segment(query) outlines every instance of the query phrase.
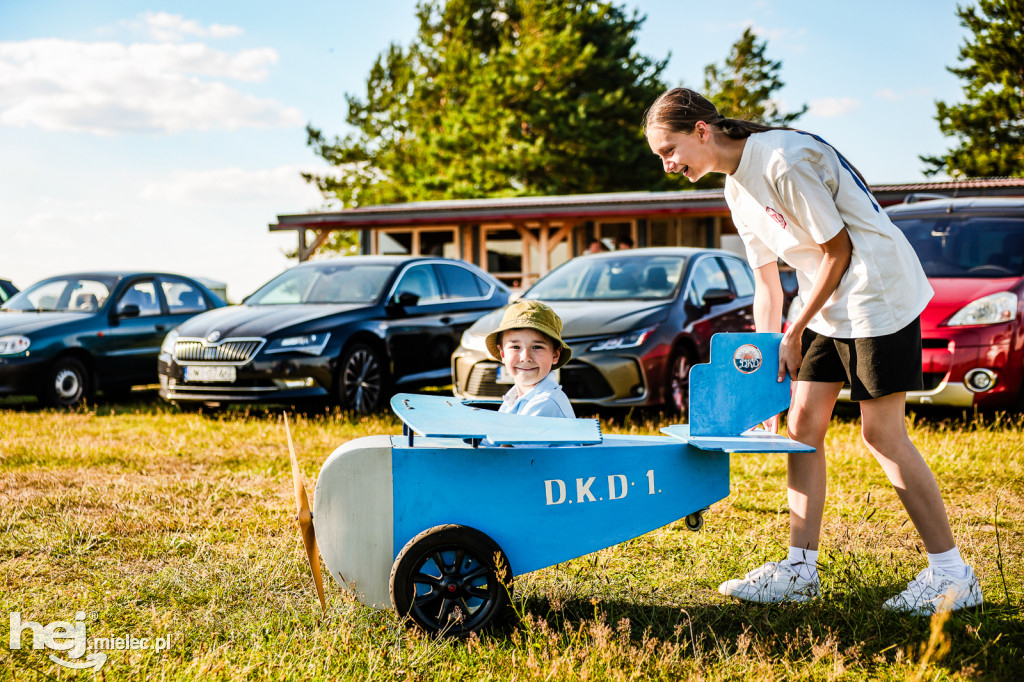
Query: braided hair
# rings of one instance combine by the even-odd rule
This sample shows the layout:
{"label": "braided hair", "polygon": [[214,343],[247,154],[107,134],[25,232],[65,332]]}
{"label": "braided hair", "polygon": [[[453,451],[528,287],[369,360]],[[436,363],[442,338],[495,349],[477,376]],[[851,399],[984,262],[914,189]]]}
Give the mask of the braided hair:
{"label": "braided hair", "polygon": [[[738,140],[748,138],[751,134],[773,130],[789,130],[809,134],[794,128],[783,126],[770,126],[752,121],[723,117],[712,102],[697,92],[688,88],[676,87],[660,95],[644,114],[643,128],[645,132],[653,127],[663,127],[671,132],[688,134],[692,133],[699,120],[720,130],[729,138]],[[866,181],[858,170],[854,167],[833,147],[834,151],[842,161],[866,187]],[[826,145],[831,146],[819,137],[813,136]]]}
{"label": "braided hair", "polygon": [[672,132],[691,133],[699,120],[719,129],[732,139],[744,139],[753,133],[779,129],[793,130],[787,127],[774,127],[750,121],[728,118],[721,115],[713,103],[697,92],[686,88],[674,88],[660,95],[644,115],[644,128],[645,132],[652,127],[663,127]]}

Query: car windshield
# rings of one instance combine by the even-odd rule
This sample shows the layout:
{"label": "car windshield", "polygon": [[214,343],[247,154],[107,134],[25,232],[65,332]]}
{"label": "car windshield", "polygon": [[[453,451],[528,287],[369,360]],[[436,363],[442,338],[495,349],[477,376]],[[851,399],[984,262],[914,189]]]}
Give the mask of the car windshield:
{"label": "car windshield", "polygon": [[959,218],[956,214],[947,217],[915,219],[895,219],[895,223],[904,233],[917,253],[927,276],[939,278],[987,278],[1024,276],[1024,219],[976,216]]}
{"label": "car windshield", "polygon": [[582,256],[569,261],[538,281],[524,294],[524,298],[550,300],[666,299],[671,297],[678,286],[686,259],[682,256],[672,255],[659,255],[655,256],[638,254],[609,257],[591,256]]}
{"label": "car windshield", "polygon": [[390,264],[373,264],[365,263],[339,264],[331,263],[306,265],[290,269],[267,283],[248,298],[245,303],[249,305],[318,304],[373,303],[379,299],[385,285],[397,266]]}
{"label": "car windshield", "polygon": [[52,311],[69,312],[96,312],[107,299],[115,282],[114,278],[70,277],[62,277],[42,281],[15,295],[2,306],[3,311],[23,311],[46,312]]}

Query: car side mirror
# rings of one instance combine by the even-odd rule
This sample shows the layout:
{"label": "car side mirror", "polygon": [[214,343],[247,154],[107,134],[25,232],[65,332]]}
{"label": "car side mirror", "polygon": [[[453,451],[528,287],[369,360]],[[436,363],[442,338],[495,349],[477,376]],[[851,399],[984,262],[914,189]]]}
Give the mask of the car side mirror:
{"label": "car side mirror", "polygon": [[705,306],[710,307],[732,302],[737,297],[731,290],[724,288],[711,288],[706,291],[703,297],[703,302]]}
{"label": "car side mirror", "polygon": [[402,291],[395,296],[394,300],[394,304],[401,307],[417,306],[420,296],[414,293],[406,291]]}
{"label": "car side mirror", "polygon": [[140,313],[140,307],[136,304],[127,304],[118,309],[117,316],[119,318],[132,318],[139,317]]}

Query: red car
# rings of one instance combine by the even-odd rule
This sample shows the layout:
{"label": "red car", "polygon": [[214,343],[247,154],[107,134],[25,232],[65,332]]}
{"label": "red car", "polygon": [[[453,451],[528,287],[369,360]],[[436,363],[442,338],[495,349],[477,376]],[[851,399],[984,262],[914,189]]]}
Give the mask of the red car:
{"label": "red car", "polygon": [[936,293],[921,317],[922,330],[924,390],[907,393],[907,403],[983,409],[1024,409],[1024,306],[1024,198],[968,198],[918,201],[890,207],[886,210],[914,247]]}

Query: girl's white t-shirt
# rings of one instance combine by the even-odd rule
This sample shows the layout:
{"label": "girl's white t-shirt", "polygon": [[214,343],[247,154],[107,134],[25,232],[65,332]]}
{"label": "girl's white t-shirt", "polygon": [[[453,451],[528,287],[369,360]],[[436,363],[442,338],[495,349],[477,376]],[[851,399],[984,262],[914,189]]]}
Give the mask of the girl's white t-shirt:
{"label": "girl's white t-shirt", "polygon": [[852,260],[836,291],[807,326],[814,331],[833,338],[862,338],[882,336],[901,330],[919,316],[934,293],[911,245],[882,209],[868,189],[845,160],[821,138],[801,131],[773,130],[748,136],[737,171],[726,178],[725,197],[752,268],[757,268],[780,259],[796,270],[801,300],[806,301],[824,254],[820,247],[846,227],[852,244]]}

